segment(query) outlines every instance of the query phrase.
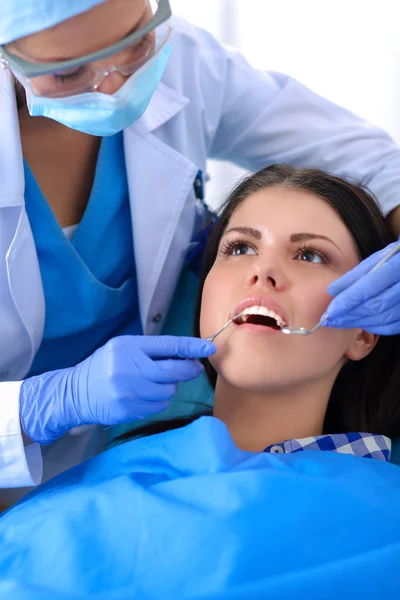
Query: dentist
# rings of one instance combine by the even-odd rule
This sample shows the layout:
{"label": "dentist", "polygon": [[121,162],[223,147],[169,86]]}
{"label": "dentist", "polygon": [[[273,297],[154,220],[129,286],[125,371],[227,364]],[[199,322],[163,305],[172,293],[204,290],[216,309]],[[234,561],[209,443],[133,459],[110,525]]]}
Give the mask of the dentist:
{"label": "dentist", "polygon": [[[75,429],[82,425],[113,425],[148,416],[167,407],[179,382],[195,378],[203,370],[196,360],[214,353],[214,345],[194,338],[160,336],[180,274],[189,254],[202,250],[199,235],[209,219],[202,192],[202,177],[209,157],[231,160],[254,171],[274,161],[325,168],[342,176],[356,177],[375,192],[394,229],[400,232],[400,152],[388,135],[318,96],[287,76],[253,70],[237,52],[226,49],[207,33],[181,20],[172,20],[168,0],[0,0],[0,226],[0,488],[29,487],[91,456],[102,446],[101,427]],[[400,332],[398,268],[395,257],[374,301],[387,305],[390,314],[384,324],[365,305],[373,329],[391,333]],[[334,326],[340,326],[348,291],[346,284],[337,290]],[[9,490],[2,489],[0,506],[16,500]],[[359,318],[353,293],[354,320]]]}

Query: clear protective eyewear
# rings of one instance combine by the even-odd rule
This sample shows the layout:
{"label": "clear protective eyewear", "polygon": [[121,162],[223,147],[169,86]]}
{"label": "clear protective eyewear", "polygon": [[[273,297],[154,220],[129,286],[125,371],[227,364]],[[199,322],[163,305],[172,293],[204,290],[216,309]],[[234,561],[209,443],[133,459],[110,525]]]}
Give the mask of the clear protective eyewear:
{"label": "clear protective eyewear", "polygon": [[[39,62],[27,60],[10,52],[5,46],[0,46],[0,64],[5,68],[9,68],[22,85],[29,86],[33,93],[37,96],[48,98],[59,98],[72,96],[97,90],[104,79],[112,73],[117,72],[127,77],[133,74],[156,55],[167,42],[171,32],[171,11],[169,0],[147,0],[147,11],[144,18],[144,24],[120,41],[105,49],[77,58],[60,62]],[[99,61],[115,56],[115,65],[104,69],[99,68]]]}

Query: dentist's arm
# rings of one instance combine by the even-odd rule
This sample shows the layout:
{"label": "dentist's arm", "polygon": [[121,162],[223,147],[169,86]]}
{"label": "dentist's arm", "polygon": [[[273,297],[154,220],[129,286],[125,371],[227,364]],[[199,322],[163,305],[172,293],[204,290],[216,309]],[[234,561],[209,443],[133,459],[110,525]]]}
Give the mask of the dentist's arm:
{"label": "dentist's arm", "polygon": [[[188,72],[192,73],[196,64],[196,77],[205,130],[205,143],[210,157],[234,162],[254,172],[272,163],[289,163],[299,167],[315,167],[347,179],[361,183],[373,192],[379,203],[385,216],[398,209],[400,202],[400,149],[393,139],[384,131],[342,107],[322,97],[287,75],[254,69],[239,52],[221,45],[210,33],[179,21],[176,25],[177,30],[182,29],[184,33],[173,42],[185,43],[182,61]],[[189,78],[191,88],[186,93],[191,94],[194,78]],[[399,230],[399,212],[394,217]],[[186,44],[189,36],[192,44]]]}
{"label": "dentist's arm", "polygon": [[[166,409],[175,393],[179,382],[191,380],[198,376],[204,369],[197,359],[208,357],[216,351],[215,345],[199,338],[164,336],[121,336],[111,340],[88,358],[74,367],[46,373],[21,381],[1,384],[1,392],[8,385],[8,398],[2,399],[2,410],[8,409],[9,415],[8,426],[3,418],[0,427],[0,487],[19,487],[38,484],[41,478],[41,461],[39,444],[48,444],[62,436],[70,429],[85,424],[114,425],[144,418]],[[24,445],[23,434],[26,442],[30,440],[37,443]]]}

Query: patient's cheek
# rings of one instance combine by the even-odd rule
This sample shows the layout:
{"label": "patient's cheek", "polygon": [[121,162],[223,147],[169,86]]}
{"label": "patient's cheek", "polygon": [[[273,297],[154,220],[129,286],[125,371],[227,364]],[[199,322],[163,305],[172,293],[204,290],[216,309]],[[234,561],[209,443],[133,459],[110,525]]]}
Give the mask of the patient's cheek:
{"label": "patient's cheek", "polygon": [[223,324],[221,324],[221,316],[218,321],[218,314],[224,312],[218,304],[218,298],[220,298],[220,292],[218,283],[212,275],[212,270],[205,281],[203,289],[200,314],[200,336],[204,339],[214,334]]}
{"label": "patient's cheek", "polygon": [[211,326],[209,322],[210,321],[209,316],[209,311],[206,305],[206,302],[202,301],[200,316],[200,336],[204,339],[212,335]]}
{"label": "patient's cheek", "polygon": [[301,307],[300,312],[304,313],[304,324],[299,324],[308,328],[317,324],[327,309],[332,299],[332,297],[328,294],[326,290],[330,282],[329,281],[321,287],[321,285],[316,286],[315,289],[309,289],[304,293],[302,302],[300,303]]}

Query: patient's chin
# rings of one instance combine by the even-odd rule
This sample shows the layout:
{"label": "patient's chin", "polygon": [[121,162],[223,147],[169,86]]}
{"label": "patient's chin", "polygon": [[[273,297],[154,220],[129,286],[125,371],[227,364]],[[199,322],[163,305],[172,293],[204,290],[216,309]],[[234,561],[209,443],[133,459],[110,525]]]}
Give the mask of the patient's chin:
{"label": "patient's chin", "polygon": [[224,360],[218,361],[213,365],[217,371],[219,379],[222,385],[231,387],[249,393],[275,393],[294,383],[290,381],[290,376],[271,367],[269,369],[266,365],[250,364],[239,364],[235,361]]}

